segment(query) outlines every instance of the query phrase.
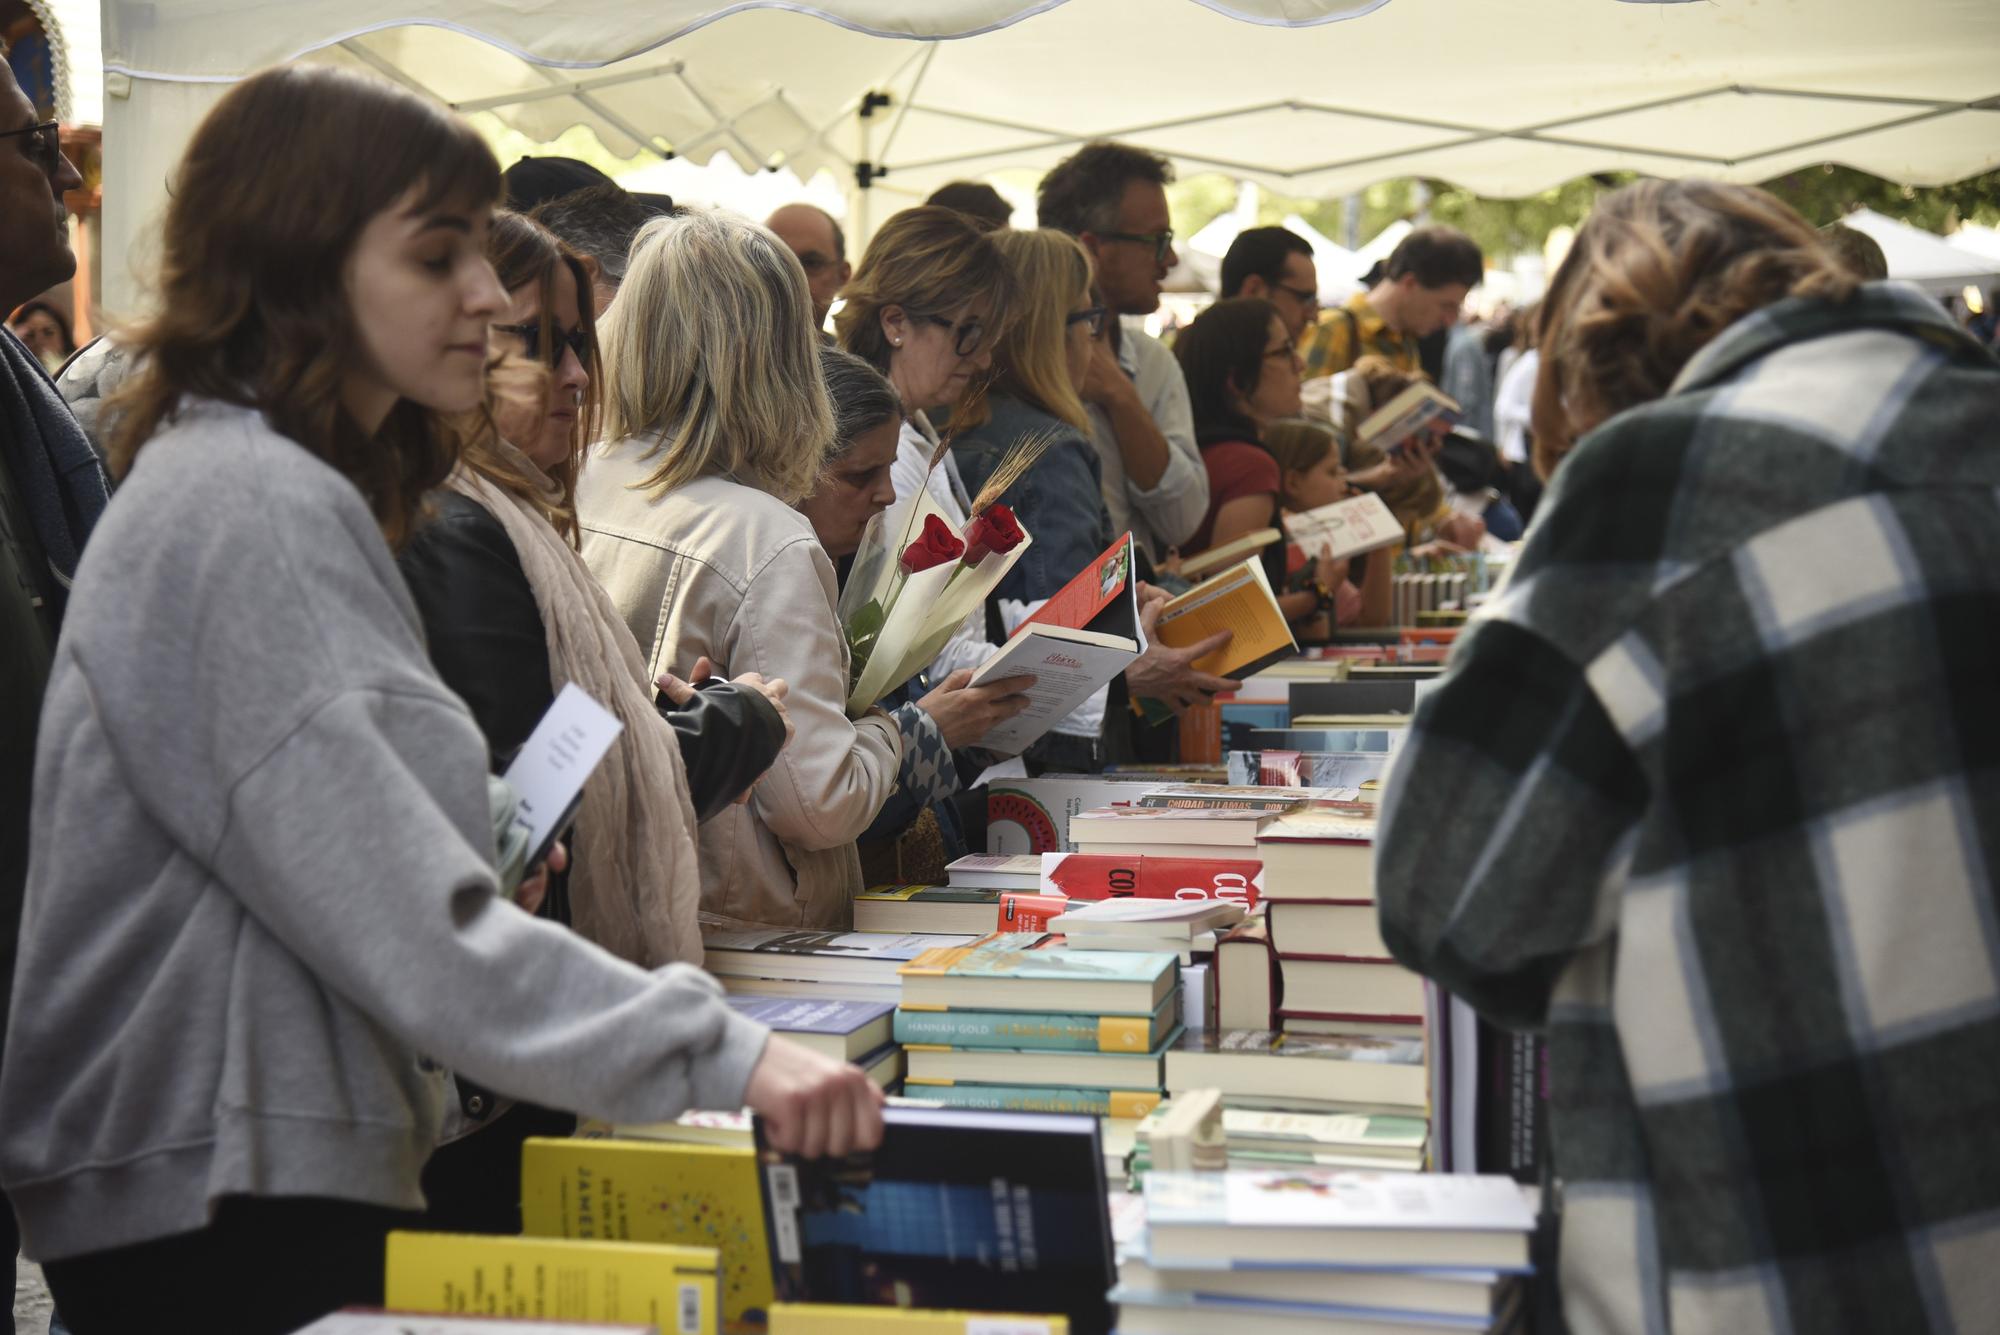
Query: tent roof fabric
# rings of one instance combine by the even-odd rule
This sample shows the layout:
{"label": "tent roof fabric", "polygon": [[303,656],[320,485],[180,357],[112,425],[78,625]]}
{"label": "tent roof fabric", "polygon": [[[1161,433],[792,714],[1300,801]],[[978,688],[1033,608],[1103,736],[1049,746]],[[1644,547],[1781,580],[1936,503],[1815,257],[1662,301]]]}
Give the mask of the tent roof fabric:
{"label": "tent roof fabric", "polygon": [[1863,207],[1842,219],[1846,225],[1869,236],[1882,247],[1891,277],[1934,287],[1954,287],[1973,282],[1984,283],[2000,275],[2000,258],[1981,255],[1949,243],[1945,238]]}
{"label": "tent roof fabric", "polygon": [[[1403,173],[1440,177],[1489,195],[1523,195],[1599,169],[1755,180],[1832,159],[1906,183],[1942,183],[2000,165],[2000,6],[1989,0],[1714,0],[1701,4],[1629,4],[1608,0],[1178,0],[830,0],[732,4],[703,0],[570,0],[561,7],[515,0],[189,0],[104,0],[106,69],[141,81],[226,79],[305,52],[373,67],[467,110],[488,110],[540,140],[584,122],[615,152],[730,153],[746,170],[785,163],[805,177],[823,166],[847,178],[864,162],[899,194],[1007,167],[1046,168],[1088,137],[1115,136],[1165,153],[1185,171],[1218,170],[1296,195],[1329,196]],[[889,97],[864,123],[857,115],[867,92]]]}

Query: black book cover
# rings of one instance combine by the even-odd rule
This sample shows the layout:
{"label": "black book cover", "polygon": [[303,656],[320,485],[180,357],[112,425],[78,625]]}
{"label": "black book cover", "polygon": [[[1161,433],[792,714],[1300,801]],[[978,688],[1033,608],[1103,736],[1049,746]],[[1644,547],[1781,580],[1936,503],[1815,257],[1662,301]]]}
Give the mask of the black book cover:
{"label": "black book cover", "polygon": [[1112,1324],[1106,1294],[1116,1281],[1098,1121],[1093,1117],[900,1108],[886,1108],[883,1143],[872,1153],[808,1160],[770,1150],[761,1118],[755,1124],[765,1215],[779,1298],[789,1301],[1066,1314],[1076,1335],[1106,1335]]}

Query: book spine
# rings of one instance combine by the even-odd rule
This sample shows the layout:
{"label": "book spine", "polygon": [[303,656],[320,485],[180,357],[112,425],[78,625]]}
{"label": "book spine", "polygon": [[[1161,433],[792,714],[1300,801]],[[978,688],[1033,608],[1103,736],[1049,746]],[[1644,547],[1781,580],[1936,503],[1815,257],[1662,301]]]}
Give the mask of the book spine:
{"label": "book spine", "polygon": [[1278,1011],[1279,1019],[1298,1019],[1386,1025],[1419,1026],[1424,1024],[1425,1018],[1422,1014],[1312,1011],[1280,1007]]}
{"label": "book spine", "polygon": [[898,1009],[892,1030],[895,1041],[906,1045],[1126,1053],[1151,1051],[1153,1035],[1150,1017],[960,1011],[929,1012]]}
{"label": "book spine", "polygon": [[1064,894],[1074,899],[1096,900],[1131,897],[1188,900],[1223,900],[1251,909],[1259,902],[1263,885],[1262,863],[1255,859],[1160,858],[1117,854],[1051,853],[1043,855],[1042,882],[1044,892]]}
{"label": "book spine", "polygon": [[1284,812],[1298,805],[1299,798],[1272,798],[1237,796],[1204,797],[1181,795],[1149,795],[1140,798],[1136,805],[1153,808],[1197,810],[1253,810],[1263,812]]}
{"label": "book spine", "polygon": [[1124,1118],[1143,1117],[1159,1105],[1163,1097],[1160,1092],[954,1083],[935,1084],[911,1080],[905,1082],[906,1097],[943,1103],[947,1106],[993,1111],[1073,1113]]}
{"label": "book spine", "polygon": [[1007,892],[1000,898],[997,916],[997,930],[1004,932],[1046,932],[1051,919],[1070,908],[1068,898],[1062,895],[1024,892]]}

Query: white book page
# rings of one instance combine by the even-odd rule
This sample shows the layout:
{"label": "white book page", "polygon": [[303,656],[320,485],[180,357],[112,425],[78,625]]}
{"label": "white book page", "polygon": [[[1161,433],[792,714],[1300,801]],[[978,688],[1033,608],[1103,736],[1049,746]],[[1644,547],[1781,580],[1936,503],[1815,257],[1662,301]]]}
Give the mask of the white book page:
{"label": "white book page", "polygon": [[621,733],[624,725],[574,683],[567,683],[519,751],[504,777],[520,799],[515,820],[529,829],[529,849],[539,851],[569,818],[590,774]]}

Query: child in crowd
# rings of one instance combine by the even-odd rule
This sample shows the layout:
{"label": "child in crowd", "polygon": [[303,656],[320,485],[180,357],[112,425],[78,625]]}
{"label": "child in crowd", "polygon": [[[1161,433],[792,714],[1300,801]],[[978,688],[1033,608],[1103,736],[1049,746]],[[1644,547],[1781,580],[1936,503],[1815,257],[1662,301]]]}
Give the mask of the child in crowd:
{"label": "child in crowd", "polygon": [[[1389,619],[1394,549],[1386,549],[1345,560],[1310,559],[1294,544],[1286,543],[1284,592],[1290,597],[1309,592],[1315,601],[1304,632],[1322,637],[1335,626],[1382,626]],[[1307,511],[1332,504],[1352,494],[1342,462],[1339,437],[1334,428],[1313,419],[1293,418],[1274,423],[1265,433],[1264,445],[1278,465],[1280,515]],[[1324,618],[1316,628],[1309,621]]]}

